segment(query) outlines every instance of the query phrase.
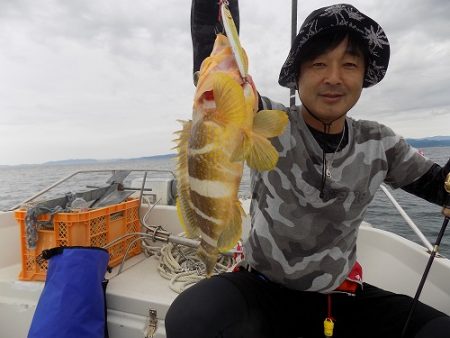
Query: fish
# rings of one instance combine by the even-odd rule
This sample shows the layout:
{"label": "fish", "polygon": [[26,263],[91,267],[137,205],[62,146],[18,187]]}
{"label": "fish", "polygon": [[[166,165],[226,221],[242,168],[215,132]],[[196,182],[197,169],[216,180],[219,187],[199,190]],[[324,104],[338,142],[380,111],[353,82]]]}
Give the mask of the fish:
{"label": "fish", "polygon": [[[269,139],[279,135],[283,132],[288,121],[287,113],[279,110],[266,110],[258,111],[258,93],[251,77],[248,73],[248,59],[244,49],[239,46],[239,62],[226,35],[217,34],[211,55],[202,62],[193,102],[192,120],[181,121],[182,127],[177,133],[176,147],[178,151],[176,171],[177,185],[177,195],[176,206],[180,222],[187,236],[200,238],[200,244],[197,250],[197,255],[205,264],[207,277],[212,275],[220,253],[228,251],[234,247],[242,236],[242,220],[246,216],[238,197],[239,186],[243,173],[245,162],[250,168],[260,171],[270,170],[275,168],[279,154]],[[237,66],[240,61],[242,66]]]}

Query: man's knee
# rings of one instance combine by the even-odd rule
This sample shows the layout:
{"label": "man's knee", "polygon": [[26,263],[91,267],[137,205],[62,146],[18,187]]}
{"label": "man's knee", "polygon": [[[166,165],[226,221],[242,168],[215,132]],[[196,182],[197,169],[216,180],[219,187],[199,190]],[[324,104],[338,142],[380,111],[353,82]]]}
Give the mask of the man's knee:
{"label": "man's knee", "polygon": [[169,308],[165,318],[165,322],[166,334],[168,338],[191,338],[205,337],[204,333],[200,331],[204,328],[198,320],[199,314],[193,313],[203,310],[198,305],[193,302],[188,292],[184,292],[178,296]]}
{"label": "man's knee", "polygon": [[432,320],[425,324],[421,330],[416,334],[415,338],[450,338],[450,317],[446,316],[442,316],[444,317],[439,317]]}
{"label": "man's knee", "polygon": [[224,332],[225,328],[233,327],[239,324],[247,310],[245,301],[237,288],[225,278],[219,277],[212,277],[211,279],[203,280],[189,288],[179,295],[174,301],[170,307],[166,316],[165,322],[167,337],[172,338],[184,337],[183,338],[215,337]]}

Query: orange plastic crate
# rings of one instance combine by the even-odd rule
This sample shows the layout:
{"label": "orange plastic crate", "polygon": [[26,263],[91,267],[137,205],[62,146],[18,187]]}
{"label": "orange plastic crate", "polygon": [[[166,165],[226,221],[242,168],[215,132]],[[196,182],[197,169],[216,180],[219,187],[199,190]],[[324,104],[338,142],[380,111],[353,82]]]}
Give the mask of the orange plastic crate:
{"label": "orange plastic crate", "polygon": [[[31,250],[27,248],[25,226],[26,210],[19,210],[15,212],[15,216],[20,226],[22,262],[22,269],[19,275],[19,280],[32,280],[45,281],[47,270],[47,260],[36,260],[43,250],[60,246],[91,246],[102,247],[125,234],[140,231],[140,225],[138,212],[139,199],[132,200],[86,212],[60,213],[55,214],[53,220],[54,230],[38,230],[38,241],[35,249]],[[136,236],[128,236],[108,248],[110,256],[109,266],[113,267],[121,263],[129,244],[136,239]],[[131,257],[140,253],[141,249],[140,241],[135,241],[128,250],[127,258]],[[50,215],[41,215],[38,220],[49,220]]]}

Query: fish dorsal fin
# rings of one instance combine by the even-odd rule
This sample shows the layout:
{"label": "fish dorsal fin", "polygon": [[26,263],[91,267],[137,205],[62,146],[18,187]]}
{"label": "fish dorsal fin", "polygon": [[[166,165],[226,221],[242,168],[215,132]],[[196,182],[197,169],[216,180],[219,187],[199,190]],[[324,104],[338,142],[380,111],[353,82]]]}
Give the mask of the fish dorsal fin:
{"label": "fish dorsal fin", "polygon": [[217,121],[221,121],[225,124],[236,124],[241,125],[245,118],[245,113],[246,105],[242,87],[230,76],[228,74],[221,72],[213,73],[213,92],[217,110],[215,114],[215,118]]}
{"label": "fish dorsal fin", "polygon": [[[194,211],[190,208],[184,209],[185,208],[182,204],[189,201],[183,201],[183,199],[179,197],[176,201],[177,214],[181,225],[188,238],[197,237],[199,234],[198,228],[193,227],[191,224],[195,224],[193,222],[193,217],[195,217]],[[185,222],[185,218],[186,216],[186,220]]]}
{"label": "fish dorsal fin", "polygon": [[188,143],[193,121],[189,120],[190,121],[179,121],[183,124],[182,130],[177,132],[178,138],[176,147],[178,151],[177,182],[177,188],[178,194],[176,202],[177,212],[178,217],[183,228],[187,235],[190,237],[197,235],[198,230],[190,225],[194,223],[195,214],[191,207],[190,188],[189,184],[188,161]]}
{"label": "fish dorsal fin", "polygon": [[242,219],[245,215],[240,202],[237,199],[234,204],[232,209],[232,213],[229,224],[225,229],[220,236],[218,240],[218,247],[219,251],[223,252],[231,250],[236,244],[240,240],[242,233]]}

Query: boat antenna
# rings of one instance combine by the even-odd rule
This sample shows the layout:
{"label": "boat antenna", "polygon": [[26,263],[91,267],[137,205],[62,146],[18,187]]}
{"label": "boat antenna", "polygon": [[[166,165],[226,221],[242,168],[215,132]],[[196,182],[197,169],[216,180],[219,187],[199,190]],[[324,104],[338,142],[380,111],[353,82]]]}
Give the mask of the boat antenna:
{"label": "boat antenna", "polygon": [[[297,34],[297,8],[298,0],[292,0],[291,19],[291,47]],[[295,108],[295,99],[296,91],[293,87],[290,90],[290,107],[291,109]]]}
{"label": "boat antenna", "polygon": [[448,174],[444,183],[444,187],[447,193],[447,197],[442,210],[442,214],[444,215],[444,220],[441,228],[430,256],[423,275],[420,282],[414,298],[412,301],[411,307],[400,338],[406,337],[406,331],[408,326],[416,307],[422,290],[426,280],[432,264],[435,257],[438,252],[440,243],[444,234],[450,218],[450,174]]}

